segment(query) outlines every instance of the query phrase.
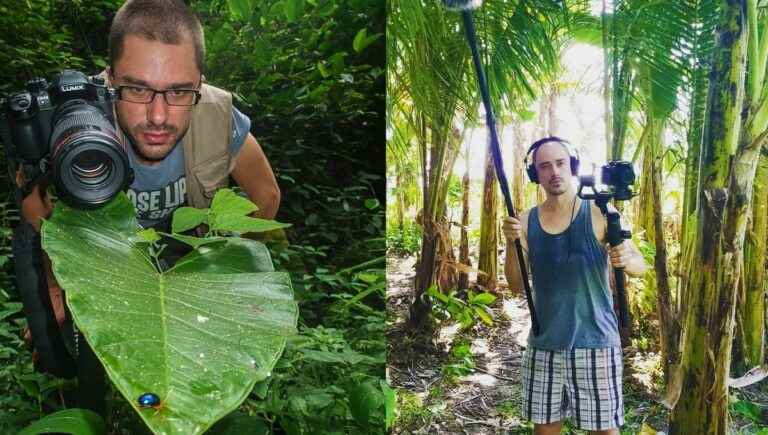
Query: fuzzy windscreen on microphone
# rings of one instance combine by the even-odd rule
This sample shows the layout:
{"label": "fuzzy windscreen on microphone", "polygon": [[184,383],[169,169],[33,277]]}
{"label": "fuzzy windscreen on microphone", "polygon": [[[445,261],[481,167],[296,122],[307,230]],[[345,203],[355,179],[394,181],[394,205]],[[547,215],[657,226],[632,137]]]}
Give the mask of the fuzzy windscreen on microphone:
{"label": "fuzzy windscreen on microphone", "polygon": [[482,5],[482,0],[443,0],[444,5],[449,9],[458,10],[472,10],[478,8]]}

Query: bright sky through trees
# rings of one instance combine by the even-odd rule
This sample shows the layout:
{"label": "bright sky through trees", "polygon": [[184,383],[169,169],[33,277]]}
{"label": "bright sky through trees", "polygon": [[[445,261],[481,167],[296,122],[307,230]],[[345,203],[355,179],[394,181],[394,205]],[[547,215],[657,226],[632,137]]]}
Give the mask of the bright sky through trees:
{"label": "bright sky through trees", "polygon": [[[556,114],[557,134],[575,145],[582,153],[583,168],[589,171],[593,162],[601,166],[605,161],[604,106],[602,96],[602,52],[600,48],[582,44],[573,44],[564,50],[562,60],[563,73],[557,81],[561,91],[556,103]],[[470,130],[466,134],[465,141],[470,140],[470,176],[473,181],[483,179],[483,168],[488,129],[484,125]],[[512,152],[513,136],[511,125],[506,125],[500,132],[500,140],[505,160],[505,170],[511,174],[512,159],[507,157]],[[527,108],[536,114],[534,119],[523,124],[527,141],[526,147],[534,140],[540,138],[532,136],[537,128],[538,113],[542,107],[537,100]],[[461,155],[454,166],[454,174],[462,176],[467,165]]]}

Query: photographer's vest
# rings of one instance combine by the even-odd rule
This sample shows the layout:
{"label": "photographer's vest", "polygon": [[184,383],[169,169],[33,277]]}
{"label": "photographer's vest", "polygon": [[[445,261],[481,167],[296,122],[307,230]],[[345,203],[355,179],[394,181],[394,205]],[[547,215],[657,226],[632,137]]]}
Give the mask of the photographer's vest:
{"label": "photographer's vest", "polygon": [[228,149],[228,145],[231,139],[232,121],[232,95],[224,90],[203,83],[201,91],[202,96],[199,102],[193,109],[189,128],[182,141],[184,149],[187,201],[189,206],[197,208],[208,208],[215,192],[220,188],[227,187],[230,173],[234,167],[235,160],[231,158]]}
{"label": "photographer's vest", "polygon": [[[204,83],[201,88],[201,97],[197,105],[193,106],[189,128],[182,140],[184,152],[187,205],[196,208],[208,208],[215,192],[220,188],[228,186],[229,174],[234,167],[234,161],[228,151],[228,145],[231,139],[232,119],[232,95],[226,91]],[[129,146],[127,138],[116,121],[116,129],[123,146]],[[98,75],[108,80],[107,74],[103,72]]]}

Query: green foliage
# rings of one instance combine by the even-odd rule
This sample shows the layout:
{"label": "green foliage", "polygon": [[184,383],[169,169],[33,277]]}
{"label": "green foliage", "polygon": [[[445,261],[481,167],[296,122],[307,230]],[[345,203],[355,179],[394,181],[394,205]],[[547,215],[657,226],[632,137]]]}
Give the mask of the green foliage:
{"label": "green foliage", "polygon": [[[245,408],[269,421],[271,427],[279,427],[289,433],[326,433],[337,431],[348,433],[385,433],[384,425],[389,401],[389,414],[393,412],[391,391],[381,383],[384,377],[385,351],[383,303],[386,283],[383,257],[377,257],[343,269],[331,269],[323,251],[308,246],[292,245],[275,257],[280,268],[284,265],[291,267],[296,256],[300,255],[305,267],[314,269],[313,275],[302,271],[292,277],[302,312],[301,317],[303,325],[299,331],[299,335],[289,340],[284,355],[273,371],[273,375],[260,391],[258,384]],[[356,403],[354,397],[366,397],[365,404]],[[377,252],[383,254],[382,247]]]}
{"label": "green foliage", "polygon": [[438,385],[433,385],[426,394],[421,393],[415,394],[409,391],[402,389],[397,389],[397,416],[395,424],[396,428],[403,428],[398,433],[412,433],[414,428],[422,428],[429,425],[433,420],[445,412],[447,405],[444,399],[445,391]]}
{"label": "green foliage", "polygon": [[[25,349],[21,337],[21,333],[26,322],[18,308],[19,312],[7,316],[0,324],[0,359],[4,362],[0,366],[0,384],[3,388],[0,398],[0,409],[4,410],[0,415],[0,432],[5,433],[14,432],[22,427],[24,423],[41,416],[51,394],[60,383],[48,376],[33,372],[31,354]],[[9,295],[4,291],[0,291],[0,299],[4,308],[11,304],[19,304],[16,302],[8,302]]]}
{"label": "green foliage", "polygon": [[[258,384],[233,416],[222,420],[210,433],[235,433],[241,418],[258,418],[270,432],[315,433],[346,430],[350,433],[384,433],[384,418],[393,419],[394,392],[380,384],[384,377],[384,202],[384,4],[377,0],[194,0],[189,2],[204,22],[207,50],[206,79],[235,93],[237,106],[252,119],[252,133],[263,147],[280,185],[282,200],[277,219],[294,225],[286,230],[289,241],[267,241],[277,270],[289,270],[300,311],[300,333],[289,343],[268,384]],[[96,73],[105,66],[108,23],[123,0],[25,0],[11,6],[0,4],[0,44],[10,48],[0,53],[0,95],[19,88],[32,76],[49,77],[65,67]],[[48,376],[33,373],[31,355],[22,342],[23,314],[16,313],[0,320],[0,419],[0,433],[15,433],[31,421],[71,404],[72,383],[60,384]],[[139,434],[145,432],[130,403],[112,391],[108,397],[108,426],[120,434]],[[0,264],[1,303],[18,303],[11,263]],[[352,383],[380,390],[384,400],[369,399],[370,406],[351,411]],[[0,207],[1,232],[0,259],[7,255],[9,230],[16,219],[15,210]],[[347,358],[357,364],[318,361],[328,355],[328,334],[339,340],[331,358]],[[322,410],[311,416],[289,402],[290,396],[307,394],[307,410]],[[334,404],[321,407],[324,394],[333,396]],[[310,357],[296,349],[300,343]]]}
{"label": "green foliage", "polygon": [[[374,192],[373,183],[383,182],[384,145],[384,69],[383,38],[368,39],[384,31],[384,6],[378,0],[352,0],[288,1],[264,0],[250,2],[252,14],[241,21],[230,15],[231,4],[243,2],[229,1],[230,8],[219,2],[197,1],[192,4],[206,22],[207,76],[211,82],[224,84],[242,98],[242,108],[253,120],[254,134],[263,146],[274,168],[287,206],[281,207],[280,219],[295,223],[307,220],[309,229],[317,226],[317,217],[327,218],[329,213],[345,215],[350,220],[349,211],[353,201],[369,199],[378,193],[379,203],[384,204],[383,190]],[[366,29],[367,46],[359,52],[354,50],[353,42],[362,29]],[[370,222],[371,213],[366,213],[357,221],[349,222],[347,227],[360,228],[363,220]],[[327,240],[327,234],[312,234],[312,240],[335,243],[339,240]]]}
{"label": "green foliage", "polygon": [[34,435],[44,433],[56,433],[63,432],[74,435],[101,435],[106,433],[106,426],[103,418],[93,411],[80,409],[66,409],[49,415],[41,419],[30,425],[20,432],[19,435]]}
{"label": "green foliage", "polygon": [[175,233],[183,233],[204,223],[209,229],[205,237],[215,237],[221,233],[233,232],[238,233],[262,232],[285,228],[291,225],[248,216],[249,214],[258,210],[257,206],[244,196],[240,196],[230,189],[222,189],[217,192],[212,201],[210,209],[200,209],[189,207],[181,207],[174,212],[171,230]]}
{"label": "green foliage", "polygon": [[454,289],[447,294],[442,293],[435,285],[427,289],[427,294],[432,298],[433,304],[433,315],[442,321],[453,320],[459,322],[463,331],[474,326],[478,320],[489,326],[493,325],[492,313],[489,306],[495,302],[496,296],[486,292],[476,294],[470,290],[468,294],[466,302],[456,296],[456,292]]}
{"label": "green foliage", "polygon": [[[326,433],[337,429],[344,433],[384,433],[386,390],[380,383],[380,369],[384,362],[383,348],[372,356],[360,352],[367,349],[378,348],[378,343],[365,343],[362,338],[345,335],[343,330],[319,326],[315,328],[302,328],[299,336],[289,340],[285,354],[262,389],[258,385],[254,392],[261,400],[248,402],[247,407],[290,433]],[[368,329],[374,326],[373,319],[368,319]]]}
{"label": "green foliage", "polygon": [[764,411],[761,406],[752,402],[747,400],[739,399],[736,395],[732,395],[730,402],[730,412],[743,418],[748,420],[753,423],[758,423],[768,424],[768,419],[767,421],[763,414]]}
{"label": "green foliage", "polygon": [[0,45],[6,48],[0,51],[0,95],[21,88],[26,80],[36,76],[49,77],[64,68],[93,71],[98,72],[106,66],[106,47],[107,43],[104,30],[110,17],[123,1],[119,0],[72,1],[64,0],[26,0],[19,2],[5,2],[0,5]]}
{"label": "green foliage", "polygon": [[456,207],[460,205],[462,198],[463,192],[462,181],[461,177],[452,174],[449,178],[447,189],[448,189],[446,201],[449,207]]}
{"label": "green foliage", "polygon": [[404,220],[402,231],[393,224],[388,226],[386,239],[387,249],[400,255],[415,255],[420,251],[422,234],[421,229],[416,223],[411,220]]}
{"label": "green foliage", "polygon": [[451,356],[448,362],[443,365],[442,372],[445,379],[449,382],[459,377],[472,373],[475,367],[474,360],[471,350],[471,343],[465,341],[461,341],[452,344]]}

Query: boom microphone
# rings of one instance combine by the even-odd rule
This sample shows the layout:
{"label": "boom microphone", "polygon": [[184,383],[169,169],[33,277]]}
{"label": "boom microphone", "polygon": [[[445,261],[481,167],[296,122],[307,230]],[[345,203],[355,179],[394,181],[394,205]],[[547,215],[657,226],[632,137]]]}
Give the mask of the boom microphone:
{"label": "boom microphone", "polygon": [[[444,5],[449,9],[461,11],[467,40],[472,54],[473,62],[477,74],[482,100],[486,114],[486,123],[489,129],[489,134],[491,141],[491,149],[495,170],[504,199],[507,212],[510,217],[516,217],[503,165],[496,127],[496,123],[491,105],[487,81],[480,60],[477,47],[476,34],[472,18],[471,11],[482,5],[482,0],[443,0]],[[514,241],[519,267],[524,285],[527,303],[531,317],[533,335],[538,335],[540,330],[534,306],[526,267],[521,244],[519,239]]]}

